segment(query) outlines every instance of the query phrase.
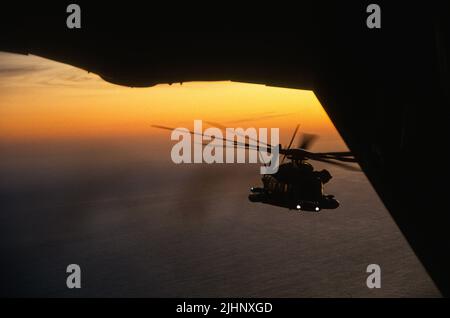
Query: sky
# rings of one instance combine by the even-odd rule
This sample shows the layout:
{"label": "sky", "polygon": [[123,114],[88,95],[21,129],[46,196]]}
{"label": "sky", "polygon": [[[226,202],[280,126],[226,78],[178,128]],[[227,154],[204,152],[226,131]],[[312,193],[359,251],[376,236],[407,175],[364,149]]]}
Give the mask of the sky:
{"label": "sky", "polygon": [[[38,57],[0,53],[0,190],[2,201],[0,217],[0,282],[0,295],[47,296],[232,297],[397,297],[437,296],[438,292],[404,239],[364,174],[314,162],[315,169],[327,168],[334,178],[325,188],[326,193],[336,195],[342,206],[338,209],[317,214],[301,214],[274,206],[250,202],[247,198],[250,187],[261,185],[258,165],[174,165],[170,158],[170,131],[152,129],[152,124],[191,128],[195,119],[219,123],[230,128],[280,128],[280,142],[287,145],[297,124],[301,131],[321,136],[311,149],[318,151],[341,151],[347,148],[313,92],[234,82],[199,82],[140,88],[122,87],[105,82],[96,75],[73,67]],[[74,292],[65,287],[65,266],[72,263],[80,264],[85,274],[83,289]],[[380,264],[383,269],[383,289],[370,291],[365,285],[367,264]]]}
{"label": "sky", "polygon": [[193,128],[193,120],[198,119],[206,121],[218,122],[227,127],[234,128],[247,128],[251,127],[280,128],[282,144],[287,144],[296,125],[300,123],[302,131],[321,135],[323,143],[318,145],[334,146],[340,149],[346,149],[332,123],[312,91],[288,89],[253,84],[230,82],[197,82],[169,85],[159,85],[148,88],[132,88],[119,86],[105,82],[96,75],[74,67],[35,56],[0,53],[0,141],[9,142],[31,140],[85,139],[148,136],[155,138],[168,138],[169,132],[156,130],[150,126],[156,124],[177,127]]}

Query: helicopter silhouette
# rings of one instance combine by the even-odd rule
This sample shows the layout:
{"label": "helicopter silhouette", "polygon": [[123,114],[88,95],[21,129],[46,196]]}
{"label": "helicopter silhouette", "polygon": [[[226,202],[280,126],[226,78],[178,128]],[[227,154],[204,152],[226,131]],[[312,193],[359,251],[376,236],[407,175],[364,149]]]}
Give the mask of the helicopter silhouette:
{"label": "helicopter silhouette", "polygon": [[[360,169],[348,164],[357,162],[352,152],[323,152],[317,153],[309,151],[313,143],[318,139],[318,135],[303,133],[300,137],[296,146],[293,145],[301,125],[297,125],[287,147],[283,148],[281,144],[276,146],[245,135],[241,136],[258,143],[256,145],[248,142],[242,142],[216,137],[215,139],[227,142],[222,147],[233,147],[270,153],[273,151],[274,147],[278,147],[278,154],[283,156],[280,164],[276,173],[262,175],[262,187],[252,187],[248,197],[251,202],[258,202],[275,206],[301,211],[319,212],[323,209],[337,209],[340,205],[333,195],[324,194],[324,185],[331,180],[332,176],[328,170],[315,171],[312,165],[307,160],[323,162],[353,171],[361,171]],[[176,131],[178,129],[159,125],[151,125],[155,128]],[[223,125],[207,122],[222,129],[226,129]],[[201,135],[197,132],[188,131],[192,135]],[[203,143],[204,147],[211,145]]]}
{"label": "helicopter silhouette", "polygon": [[319,136],[312,134],[303,134],[299,139],[297,146],[292,147],[300,126],[298,124],[288,146],[284,149],[280,146],[279,153],[283,156],[278,171],[274,174],[263,175],[262,178],[263,187],[253,187],[250,189],[249,200],[252,202],[258,202],[286,208],[292,210],[318,212],[324,209],[337,209],[341,204],[335,199],[334,195],[328,195],[324,194],[324,184],[328,183],[333,177],[328,170],[315,171],[313,165],[306,161],[310,160],[324,162],[349,170],[356,171],[360,171],[360,169],[345,163],[356,163],[356,160],[351,152],[327,152],[315,153],[308,150]]}

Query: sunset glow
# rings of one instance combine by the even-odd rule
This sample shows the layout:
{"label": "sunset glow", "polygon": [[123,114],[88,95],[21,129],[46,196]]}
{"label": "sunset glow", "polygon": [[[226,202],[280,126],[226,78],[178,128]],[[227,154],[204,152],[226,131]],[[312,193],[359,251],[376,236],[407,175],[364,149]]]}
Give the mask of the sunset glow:
{"label": "sunset glow", "polygon": [[148,88],[128,88],[107,83],[94,74],[66,65],[34,56],[25,56],[0,53],[0,67],[2,74],[0,78],[0,137],[2,141],[27,140],[149,136],[167,138],[168,132],[155,130],[150,126],[155,123],[175,127],[191,127],[194,119],[218,122],[228,127],[280,127],[282,143],[287,142],[295,126],[300,123],[303,131],[319,134],[326,140],[340,140],[335,128],[312,91],[308,91],[271,87],[261,85],[230,82],[196,82],[170,85],[160,85]]}

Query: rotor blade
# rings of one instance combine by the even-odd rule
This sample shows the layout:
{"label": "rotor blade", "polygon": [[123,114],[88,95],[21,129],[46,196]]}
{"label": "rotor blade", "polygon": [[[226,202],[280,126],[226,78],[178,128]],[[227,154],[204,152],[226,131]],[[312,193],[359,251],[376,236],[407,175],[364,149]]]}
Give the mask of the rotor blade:
{"label": "rotor blade", "polygon": [[259,152],[260,151],[259,147],[252,145],[237,144],[232,146],[226,144],[214,145],[210,143],[206,143],[205,142],[201,143],[195,143],[197,144],[201,144],[204,146],[220,146],[226,148],[238,148],[250,150],[257,151]]}
{"label": "rotor blade", "polygon": [[292,145],[296,135],[299,129],[300,125],[298,124],[295,129],[289,144],[287,148],[285,149],[289,150],[290,149]]}
{"label": "rotor blade", "polygon": [[317,156],[320,158],[336,160],[344,162],[357,163],[358,161],[354,158],[348,157],[330,156]]}
{"label": "rotor blade", "polygon": [[[244,149],[255,151],[257,151],[259,156],[260,162],[262,162],[264,166],[265,166],[269,165],[263,160],[261,152],[259,148],[259,147],[254,148],[244,147],[240,145],[236,145],[232,147],[235,148],[233,147]],[[201,143],[202,145],[206,147],[211,146],[217,146],[210,143]],[[231,146],[224,144],[219,145],[225,148],[229,147]]]}
{"label": "rotor blade", "polygon": [[326,159],[337,160],[339,161],[356,163],[359,162],[353,157],[348,156],[330,155],[321,153],[317,153],[309,152],[305,151],[306,158],[307,157],[313,159],[317,158]]}
{"label": "rotor blade", "polygon": [[251,121],[261,120],[287,116],[289,115],[293,115],[295,113],[283,113],[279,114],[271,112],[270,112],[265,115],[264,115],[257,117],[246,118],[232,121],[229,121],[229,123],[239,123]]}
{"label": "rotor blade", "polygon": [[356,167],[339,162],[336,162],[331,160],[320,158],[310,158],[310,160],[318,161],[327,163],[338,166],[344,169],[351,171],[356,171],[361,172],[361,169]]}
{"label": "rotor blade", "polygon": [[[255,145],[252,145],[248,143],[242,143],[232,140],[224,139],[226,138],[215,137],[187,130],[192,135],[198,135],[203,137],[207,137],[212,139],[219,140],[231,143],[234,145],[237,145],[245,147],[251,147],[251,146],[255,147]],[[155,128],[162,129],[172,131],[176,130],[179,131],[184,132],[186,131],[179,129],[181,128],[175,128],[159,125],[153,125],[151,126]],[[268,149],[266,151],[270,152],[268,147]]]}
{"label": "rotor blade", "polygon": [[[245,135],[239,134],[236,132],[235,131],[236,135],[247,138],[250,140],[254,141],[258,143],[266,146],[271,148],[273,147],[269,144],[265,142],[263,142],[258,139],[253,138]],[[206,123],[210,125],[215,126],[223,130],[227,131],[228,128],[218,123],[207,121],[203,121]]]}
{"label": "rotor blade", "polygon": [[351,152],[324,152],[320,153],[314,153],[317,155],[325,155],[342,156],[347,157],[349,156],[353,156],[353,153]]}
{"label": "rotor blade", "polygon": [[[286,151],[289,151],[294,141],[296,135],[300,127],[300,125],[298,124],[295,129],[287,148],[286,147]],[[286,154],[285,153],[281,161],[281,164],[283,164],[286,158]]]}
{"label": "rotor blade", "polygon": [[304,133],[303,135],[303,139],[301,143],[299,143],[298,148],[305,149],[305,150],[309,149],[316,140],[317,140],[318,136],[313,134]]}

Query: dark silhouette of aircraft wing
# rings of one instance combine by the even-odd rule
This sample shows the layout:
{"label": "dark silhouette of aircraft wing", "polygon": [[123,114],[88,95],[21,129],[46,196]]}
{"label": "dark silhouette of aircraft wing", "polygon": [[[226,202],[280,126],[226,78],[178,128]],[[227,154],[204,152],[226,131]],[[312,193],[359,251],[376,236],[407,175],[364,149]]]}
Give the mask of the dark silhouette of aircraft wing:
{"label": "dark silhouette of aircraft wing", "polygon": [[382,29],[368,29],[366,23],[366,4],[322,3],[315,6],[302,6],[296,9],[270,7],[270,12],[262,12],[259,8],[232,7],[221,10],[221,15],[188,11],[159,8],[145,8],[130,3],[129,9],[122,7],[96,7],[92,4],[82,4],[82,29],[69,31],[65,24],[65,4],[6,11],[2,22],[0,50],[37,55],[73,65],[97,74],[110,83],[134,87],[176,82],[228,80],[302,89],[313,89],[409,243],[443,294],[450,297],[450,236],[448,232],[450,221],[446,189],[442,184],[448,171],[448,159],[445,149],[448,145],[449,73],[449,11],[443,8],[397,4],[380,4],[382,9]]}

